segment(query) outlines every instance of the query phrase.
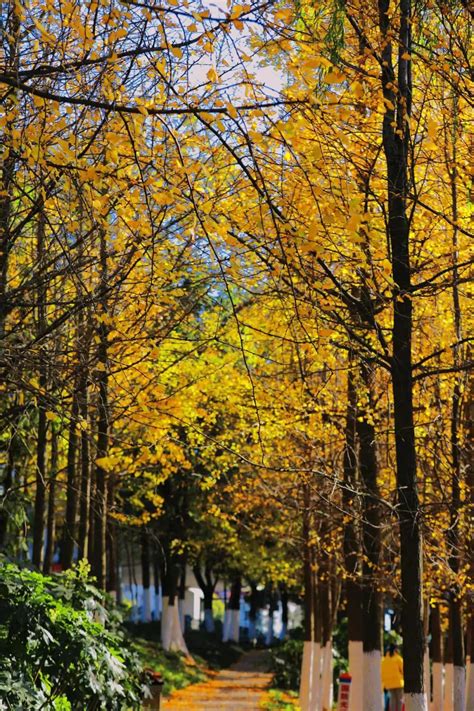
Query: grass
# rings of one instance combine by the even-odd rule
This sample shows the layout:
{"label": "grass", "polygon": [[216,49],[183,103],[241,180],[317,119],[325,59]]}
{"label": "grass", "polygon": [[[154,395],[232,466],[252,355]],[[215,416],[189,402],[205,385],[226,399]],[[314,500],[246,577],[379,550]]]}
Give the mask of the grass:
{"label": "grass", "polygon": [[235,644],[224,644],[217,635],[211,635],[203,631],[196,631],[192,630],[186,633],[185,638],[192,660],[177,652],[165,652],[162,648],[160,642],[160,622],[154,622],[148,623],[126,624],[132,639],[132,643],[142,662],[143,668],[147,668],[160,673],[164,679],[163,695],[168,696],[175,690],[184,688],[188,685],[204,681],[215,671],[229,666],[241,656],[243,649]]}
{"label": "grass", "polygon": [[263,711],[298,711],[300,708],[298,701],[298,696],[296,692],[287,691],[283,691],[276,689],[269,689],[267,697],[261,704],[260,707]]}
{"label": "grass", "polygon": [[132,643],[142,662],[143,668],[151,669],[161,674],[164,682],[163,695],[168,696],[176,690],[206,680],[208,676],[208,670],[204,660],[195,658],[191,661],[179,652],[165,652],[156,642],[136,637]]}

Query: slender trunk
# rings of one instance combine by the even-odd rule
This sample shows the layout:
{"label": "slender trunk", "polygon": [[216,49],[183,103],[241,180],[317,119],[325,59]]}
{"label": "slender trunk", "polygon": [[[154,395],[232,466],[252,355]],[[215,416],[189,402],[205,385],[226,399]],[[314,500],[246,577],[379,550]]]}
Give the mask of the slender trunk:
{"label": "slender trunk", "polygon": [[[107,494],[108,499],[107,504],[107,511],[108,511],[106,532],[107,540],[107,582],[106,586],[108,593],[117,599],[119,594],[120,584],[118,573],[118,548],[117,544],[118,528],[116,521],[110,514],[114,509],[115,499],[115,491],[116,481],[114,475],[111,474]],[[151,621],[151,601],[148,606],[150,610],[149,617]]]}
{"label": "slender trunk", "polygon": [[[8,313],[8,301],[7,297],[8,281],[9,257],[13,243],[12,226],[12,211],[14,180],[17,158],[13,145],[13,131],[15,127],[15,119],[18,113],[18,105],[16,101],[16,92],[10,92],[5,101],[3,109],[4,116],[9,116],[4,128],[1,142],[3,146],[0,197],[0,342],[4,339],[6,317]],[[15,3],[9,3],[8,23],[4,30],[7,47],[5,52],[4,63],[5,71],[16,74],[18,70],[18,43],[20,32],[21,7]]]}
{"label": "slender trunk", "polygon": [[79,528],[78,545],[79,549],[78,556],[79,560],[89,557],[90,519],[91,487],[90,452],[89,449],[89,433],[87,429],[89,422],[88,389],[87,382],[87,371],[84,363],[83,365],[80,379],[79,392],[79,411],[81,418],[81,433],[80,437],[81,453],[80,501],[79,508]]}
{"label": "slender trunk", "polygon": [[467,672],[466,695],[466,711],[468,711],[474,707],[474,610],[471,612],[470,619],[468,655],[469,663]]}
{"label": "slender trunk", "polygon": [[322,563],[322,575],[319,581],[319,595],[321,615],[322,633],[322,656],[323,654],[321,689],[321,705],[322,711],[331,711],[333,700],[333,666],[332,643],[332,624],[333,620],[332,597],[332,591],[329,579],[329,562],[326,558]]}
{"label": "slender trunk", "polygon": [[[381,550],[380,531],[380,509],[377,476],[378,471],[375,432],[375,428],[366,412],[362,412],[357,421],[357,430],[359,438],[359,455],[361,479],[364,487],[363,498],[363,550],[364,554],[363,571],[363,642],[364,660],[363,664],[364,692],[363,711],[378,711],[382,694],[380,672],[381,658],[382,612],[382,601],[377,582],[379,570]],[[367,390],[369,403],[373,408],[373,372],[367,364],[361,364],[362,379]]]}
{"label": "slender trunk", "polygon": [[432,663],[433,689],[433,707],[432,711],[443,711],[443,674],[441,622],[439,605],[436,605],[431,608],[430,621],[430,632],[431,636],[430,651]]}
{"label": "slender trunk", "polygon": [[212,609],[214,592],[217,583],[217,579],[212,580],[212,575],[210,567],[206,565],[204,577],[201,571],[199,564],[196,564],[193,569],[196,580],[203,593],[204,607],[204,625],[207,632],[212,633],[215,631],[215,627]]}
{"label": "slender trunk", "polygon": [[[471,379],[469,391],[465,404],[465,417],[466,437],[465,458],[467,490],[467,514],[468,522],[471,522],[471,533],[473,528],[472,523],[474,520],[474,465],[473,459],[474,451],[473,445],[474,439],[474,379]],[[469,662],[466,689],[466,711],[474,708],[474,605],[471,601],[470,617],[469,622],[467,652],[469,656]],[[474,536],[470,535],[467,544],[467,555],[469,563],[469,571],[470,581],[474,580]]]}
{"label": "slender trunk", "polygon": [[282,627],[280,635],[280,639],[282,640],[286,639],[288,630],[288,626],[289,610],[288,608],[289,598],[288,592],[285,585],[280,585],[280,594],[282,613]]}
{"label": "slender trunk", "polygon": [[352,356],[350,356],[348,365],[347,384],[347,401],[344,456],[344,477],[343,500],[344,512],[349,518],[344,528],[344,557],[346,573],[346,607],[348,622],[348,650],[349,672],[352,678],[349,711],[357,711],[363,707],[363,633],[362,594],[360,576],[360,543],[357,524],[357,464],[356,441],[356,395],[352,365]]}
{"label": "slender trunk", "polygon": [[76,543],[76,523],[78,498],[76,468],[78,437],[77,435],[78,399],[75,387],[72,400],[70,420],[68,432],[68,440],[66,474],[67,478],[66,491],[66,507],[61,550],[61,566],[63,570],[70,568],[72,564],[74,552],[74,547]]}
{"label": "slender trunk", "polygon": [[448,634],[445,640],[444,651],[444,684],[443,707],[443,711],[453,711],[454,685],[453,649],[453,644],[452,629],[450,625],[448,630]]}
{"label": "slender trunk", "polygon": [[51,463],[50,465],[51,471],[49,479],[49,491],[47,521],[47,535],[46,546],[43,570],[44,574],[49,574],[51,571],[56,539],[56,480],[58,468],[58,432],[52,427],[51,436]]}
{"label": "slender trunk", "polygon": [[7,544],[8,538],[8,527],[9,515],[8,510],[6,507],[7,498],[13,483],[13,479],[15,467],[16,437],[15,429],[12,433],[8,449],[8,457],[3,480],[1,486],[3,487],[2,496],[2,501],[0,507],[0,552],[4,549]]}
{"label": "slender trunk", "polygon": [[[456,579],[459,575],[461,564],[461,546],[460,523],[462,472],[461,468],[460,425],[462,386],[461,374],[456,374],[452,399],[451,426],[451,444],[452,474],[450,524],[448,535],[448,540],[450,551],[450,566]],[[465,711],[465,666],[461,593],[457,579],[450,592],[450,622],[452,633],[454,674],[453,691],[453,711]],[[456,97],[454,100],[453,113],[455,123],[452,158],[452,166],[450,172],[453,223],[455,226],[453,232],[453,283],[452,292],[456,343],[453,350],[454,368],[460,368],[462,358],[461,347],[462,335],[461,310],[458,283],[459,278],[458,267],[458,231],[456,226],[458,218],[457,195],[457,167],[456,121],[458,110]]]}
{"label": "slender trunk", "polygon": [[154,550],[153,561],[153,576],[154,580],[155,600],[155,620],[159,620],[161,616],[161,597],[160,570],[158,551]]}
{"label": "slender trunk", "polygon": [[180,625],[183,632],[185,632],[185,605],[186,583],[186,560],[187,556],[185,554],[181,567],[179,582],[179,599],[178,604]]}
{"label": "slender trunk", "polygon": [[150,548],[148,532],[144,526],[141,531],[141,559],[142,575],[143,595],[142,618],[143,622],[151,622],[151,587],[150,564]]}
{"label": "slender trunk", "polygon": [[[322,624],[317,575],[314,569],[312,575],[313,599],[313,632],[312,655],[311,682],[310,680],[312,691],[312,710],[317,711],[321,708],[322,696],[322,664],[323,660],[322,653]],[[316,554],[313,548],[313,568]]]}
{"label": "slender trunk", "polygon": [[[95,472],[96,490],[95,494],[94,541],[94,551],[92,569],[97,581],[98,588],[103,588],[106,580],[106,536],[107,514],[107,470],[101,462],[108,457],[109,443],[109,404],[108,381],[108,328],[103,319],[98,328],[99,345],[98,350],[98,363],[100,367],[98,381],[98,416],[97,453]],[[100,255],[101,275],[100,284],[102,293],[106,295],[107,278],[108,277],[106,239],[105,233],[101,232],[100,237]],[[104,318],[108,311],[107,299],[105,295],[101,300],[101,312]]]}
{"label": "slender trunk", "polygon": [[[420,510],[417,489],[417,472],[413,406],[412,355],[412,302],[411,271],[409,253],[410,227],[406,207],[408,191],[409,119],[411,115],[411,0],[399,0],[399,27],[392,26],[390,14],[390,0],[379,0],[379,23],[383,41],[382,58],[382,88],[386,105],[383,123],[383,145],[387,169],[388,193],[388,230],[394,286],[393,301],[392,362],[391,370],[394,407],[398,503],[400,541],[402,613],[403,638],[410,641],[404,645],[404,669],[406,711],[425,711],[427,707],[423,684],[424,638],[423,631],[422,538],[420,524]],[[392,53],[392,39],[398,32],[398,78],[395,75]]]}
{"label": "slender trunk", "polygon": [[162,620],[161,624],[162,644],[163,648],[167,651],[171,650],[180,651],[187,655],[189,655],[183,635],[179,619],[178,600],[178,587],[179,567],[177,562],[169,552],[166,556],[167,568],[164,576],[163,599]]}
{"label": "slender trunk", "polygon": [[230,615],[230,621],[228,641],[239,642],[240,634],[240,612],[241,582],[241,578],[238,574],[234,579],[231,588],[228,608]]}
{"label": "slender trunk", "polygon": [[302,711],[310,711],[314,706],[313,653],[313,621],[315,588],[314,590],[312,551],[310,532],[311,511],[310,506],[311,501],[309,485],[304,482],[303,491],[302,532],[303,554],[304,611],[304,638],[302,664],[300,678],[299,701]]}
{"label": "slender trunk", "polygon": [[[32,561],[34,566],[39,569],[42,567],[43,559],[46,494],[46,457],[47,435],[47,420],[46,416],[47,406],[45,395],[48,383],[46,353],[42,347],[40,351],[39,376],[38,411],[38,417],[36,465],[36,472],[33,532],[33,544]],[[38,336],[45,331],[47,321],[46,306],[46,289],[42,281],[43,277],[41,268],[44,261],[45,245],[45,220],[44,209],[40,210],[38,221],[37,238],[37,256],[40,285],[37,291],[38,307]]]}
{"label": "slender trunk", "polygon": [[272,586],[269,592],[269,607],[268,626],[266,638],[266,645],[269,646],[273,643],[274,637],[274,612],[278,609],[276,596]]}

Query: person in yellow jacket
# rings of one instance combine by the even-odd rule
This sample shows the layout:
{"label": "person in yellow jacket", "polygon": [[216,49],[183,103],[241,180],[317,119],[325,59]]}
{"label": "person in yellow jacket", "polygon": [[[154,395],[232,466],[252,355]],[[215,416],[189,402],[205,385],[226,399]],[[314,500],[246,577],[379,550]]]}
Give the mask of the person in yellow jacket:
{"label": "person in yellow jacket", "polygon": [[388,651],[382,661],[382,666],[381,671],[383,688],[387,690],[390,694],[390,711],[402,711],[404,679],[403,676],[403,660],[399,653],[396,645],[391,644]]}

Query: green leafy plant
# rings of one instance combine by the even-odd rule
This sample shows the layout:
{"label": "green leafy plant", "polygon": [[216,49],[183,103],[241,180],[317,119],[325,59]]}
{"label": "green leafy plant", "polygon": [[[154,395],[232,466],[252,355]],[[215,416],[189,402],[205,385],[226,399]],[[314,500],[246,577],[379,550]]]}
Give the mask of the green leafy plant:
{"label": "green leafy plant", "polygon": [[273,673],[273,685],[280,689],[296,690],[299,688],[302,656],[303,652],[303,641],[299,639],[289,639],[281,645],[271,650],[271,665]]}
{"label": "green leafy plant", "polygon": [[0,566],[0,697],[7,709],[82,709],[86,710],[103,709],[115,710],[140,708],[142,693],[139,668],[136,656],[128,650],[120,625],[120,615],[115,608],[106,609],[104,596],[90,583],[86,565],[60,575],[45,576],[8,563]]}

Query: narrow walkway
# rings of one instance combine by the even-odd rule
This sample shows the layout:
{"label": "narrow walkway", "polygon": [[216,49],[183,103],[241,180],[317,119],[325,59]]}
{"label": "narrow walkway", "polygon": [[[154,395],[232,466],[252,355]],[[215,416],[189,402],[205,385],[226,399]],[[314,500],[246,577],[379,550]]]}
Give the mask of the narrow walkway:
{"label": "narrow walkway", "polygon": [[265,696],[265,691],[271,681],[272,675],[269,671],[269,656],[267,651],[255,650],[245,654],[233,665],[228,669],[222,670],[212,679],[206,682],[192,685],[174,693],[171,697],[162,700],[161,707],[164,711],[178,711],[186,709],[186,711],[258,711]]}

